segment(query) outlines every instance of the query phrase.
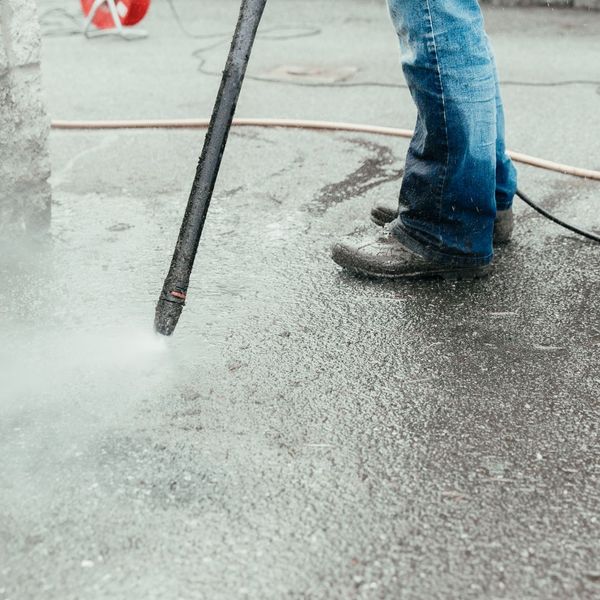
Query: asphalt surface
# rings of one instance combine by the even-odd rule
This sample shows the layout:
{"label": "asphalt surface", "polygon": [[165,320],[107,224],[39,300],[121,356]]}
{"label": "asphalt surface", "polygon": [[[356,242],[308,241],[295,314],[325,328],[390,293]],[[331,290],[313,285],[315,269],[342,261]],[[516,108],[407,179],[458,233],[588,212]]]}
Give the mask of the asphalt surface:
{"label": "asphalt surface", "polygon": [[[515,241],[499,253],[490,279],[473,283],[381,283],[347,277],[328,259],[328,246],[340,236],[376,234],[366,215],[375,198],[396,196],[406,141],[362,135],[249,129],[232,132],[196,265],[189,300],[174,338],[160,342],[151,333],[154,307],[167,267],[203,138],[200,131],[52,132],[51,139],[55,206],[51,243],[2,248],[0,304],[0,455],[0,600],[272,598],[535,599],[597,598],[600,594],[598,397],[600,388],[600,249],[553,226],[519,204]],[[538,9],[485,11],[505,85],[509,146],[518,150],[599,170],[600,14]],[[151,37],[138,42],[72,37],[45,37],[43,66],[49,111],[55,119],[207,117],[219,78],[198,72],[198,49],[216,41],[182,36],[166,3],[156,1],[145,24]],[[291,64],[313,74],[285,76],[322,85],[343,74],[346,85],[365,82],[402,83],[395,38],[381,2],[271,1],[249,75],[276,78]],[[308,87],[250,79],[242,95],[238,115],[330,119],[410,127],[415,115],[406,90],[380,86]],[[521,187],[558,215],[600,231],[600,184],[521,167]],[[231,31],[238,3],[176,0],[186,27],[196,35]],[[227,44],[203,53],[203,70],[219,73]]]}

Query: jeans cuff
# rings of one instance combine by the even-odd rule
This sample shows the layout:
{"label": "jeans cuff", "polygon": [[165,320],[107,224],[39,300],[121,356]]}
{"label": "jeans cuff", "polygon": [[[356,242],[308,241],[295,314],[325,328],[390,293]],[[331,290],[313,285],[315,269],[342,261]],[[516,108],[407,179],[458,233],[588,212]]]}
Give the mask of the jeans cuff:
{"label": "jeans cuff", "polygon": [[435,263],[461,267],[471,267],[484,266],[490,264],[493,258],[493,252],[486,256],[482,257],[478,256],[460,255],[444,252],[423,243],[412,236],[399,218],[394,221],[391,232],[406,248],[425,259]]}
{"label": "jeans cuff", "polygon": [[496,210],[501,211],[509,210],[513,205],[514,198],[516,194],[516,190],[512,194],[503,192],[496,194]]}
{"label": "jeans cuff", "polygon": [[497,211],[505,211],[511,209],[513,205],[513,201],[511,199],[510,201],[502,202],[496,202],[496,207]]}

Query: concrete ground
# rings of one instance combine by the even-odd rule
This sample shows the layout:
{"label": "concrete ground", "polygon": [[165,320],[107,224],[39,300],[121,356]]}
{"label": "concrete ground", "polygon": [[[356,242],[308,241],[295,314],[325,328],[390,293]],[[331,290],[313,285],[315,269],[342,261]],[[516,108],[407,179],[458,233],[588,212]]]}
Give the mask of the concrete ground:
{"label": "concrete ground", "polygon": [[[376,233],[365,217],[375,198],[396,196],[406,141],[362,135],[249,129],[232,132],[198,258],[187,305],[175,336],[164,344],[151,335],[154,304],[167,268],[203,138],[202,131],[52,132],[54,209],[51,244],[2,249],[0,301],[0,376],[3,391],[0,411],[0,600],[271,598],[534,599],[598,598],[600,592],[598,397],[600,388],[600,249],[569,234],[518,204],[515,242],[498,253],[495,275],[479,283],[382,283],[355,279],[340,272],[328,257],[328,246],[341,235]],[[364,83],[402,84],[396,42],[382,2],[271,0],[237,113],[241,116],[331,119],[411,128],[415,114],[406,89]],[[54,119],[194,117],[209,115],[219,78],[226,50],[226,38],[195,39],[182,35],[166,2],[155,2],[144,24],[151,36],[143,41],[46,37],[43,66],[49,111]],[[568,11],[486,10],[503,81],[511,148],[600,170],[600,14]],[[521,187],[557,214],[599,232],[600,184],[521,167]],[[186,28],[196,36],[231,31],[238,5],[234,0],[175,0]],[[259,81],[281,77],[282,65],[321,69],[311,76],[286,76],[314,86]],[[326,85],[341,75],[348,77],[341,85]]]}

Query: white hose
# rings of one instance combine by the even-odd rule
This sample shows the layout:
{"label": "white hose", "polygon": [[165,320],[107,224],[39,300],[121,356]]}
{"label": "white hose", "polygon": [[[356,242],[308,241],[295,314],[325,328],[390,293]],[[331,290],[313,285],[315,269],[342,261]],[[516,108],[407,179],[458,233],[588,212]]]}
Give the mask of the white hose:
{"label": "white hose", "polygon": [[[361,124],[308,120],[240,118],[234,120],[232,125],[238,127],[272,127],[304,129],[322,131],[324,130],[354,132],[405,138],[412,138],[413,134],[412,130]],[[125,129],[176,129],[207,128],[209,124],[209,119],[169,119],[163,120],[64,121],[54,119],[51,124],[53,129],[66,130]],[[512,151],[508,151],[510,157],[517,162],[544,169],[578,177],[600,181],[600,171],[571,166]]]}

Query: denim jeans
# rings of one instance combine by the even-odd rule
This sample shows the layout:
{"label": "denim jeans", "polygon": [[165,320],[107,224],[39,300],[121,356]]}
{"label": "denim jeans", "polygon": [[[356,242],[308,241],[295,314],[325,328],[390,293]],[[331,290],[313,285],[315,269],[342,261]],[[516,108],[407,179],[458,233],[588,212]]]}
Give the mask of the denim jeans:
{"label": "denim jeans", "polygon": [[504,137],[504,117],[495,63],[477,0],[388,0],[391,14],[400,42],[403,71],[418,112],[415,133],[408,151],[400,196],[399,218],[392,224],[392,231],[403,244],[418,254],[433,261],[462,266],[485,265],[492,260],[493,229],[496,211],[510,209],[516,189],[516,170],[506,152]]}

